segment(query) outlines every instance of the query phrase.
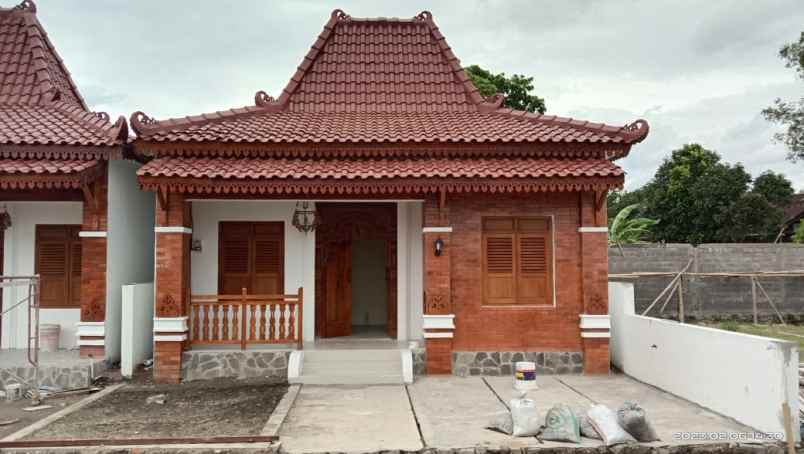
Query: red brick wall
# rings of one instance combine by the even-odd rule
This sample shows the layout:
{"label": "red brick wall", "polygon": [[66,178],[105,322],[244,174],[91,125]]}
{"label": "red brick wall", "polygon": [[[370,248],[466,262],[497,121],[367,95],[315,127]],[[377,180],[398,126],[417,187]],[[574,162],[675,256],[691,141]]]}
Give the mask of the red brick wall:
{"label": "red brick wall", "polygon": [[[83,237],[81,241],[81,288],[80,292],[81,310],[81,322],[103,322],[105,318],[106,300],[107,244],[107,238],[99,237]],[[82,224],[82,231],[108,231],[107,181],[108,175],[104,175],[93,184],[91,190],[95,198],[94,203],[89,203],[85,200],[83,205]],[[81,346],[79,350],[82,357],[104,357],[104,346]]]}
{"label": "red brick wall", "polygon": [[[583,313],[581,258],[579,199],[579,193],[540,193],[524,195],[492,194],[452,195],[448,197],[449,223],[453,228],[451,236],[452,304],[455,317],[454,351],[582,351],[578,314]],[[556,307],[542,308],[512,307],[498,308],[481,306],[481,220],[483,216],[539,216],[554,215],[555,247],[555,289]],[[425,207],[425,219],[435,219],[431,204]]]}
{"label": "red brick wall", "polygon": [[609,338],[585,338],[583,341],[584,365],[584,374],[607,374],[610,368],[609,345]]}
{"label": "red brick wall", "polygon": [[183,347],[181,342],[156,342],[154,354],[155,365],[154,366],[154,378],[157,383],[179,383],[181,376],[181,359]]}
{"label": "red brick wall", "polygon": [[451,374],[452,370],[452,358],[453,344],[452,339],[446,338],[433,338],[425,340],[426,358],[426,372],[428,375]]}

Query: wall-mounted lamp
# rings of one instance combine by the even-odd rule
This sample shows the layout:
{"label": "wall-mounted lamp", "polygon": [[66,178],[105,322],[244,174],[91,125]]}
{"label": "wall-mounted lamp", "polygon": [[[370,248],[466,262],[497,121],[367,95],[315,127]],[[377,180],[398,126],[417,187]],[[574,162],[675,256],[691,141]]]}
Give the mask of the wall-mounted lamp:
{"label": "wall-mounted lamp", "polygon": [[437,238],[434,243],[435,251],[434,249],[435,256],[441,256],[443,251],[444,246],[444,242],[441,238]]}
{"label": "wall-mounted lamp", "polygon": [[190,247],[191,251],[197,252],[201,252],[202,250],[202,241],[199,239],[194,239],[191,241],[191,245]]}

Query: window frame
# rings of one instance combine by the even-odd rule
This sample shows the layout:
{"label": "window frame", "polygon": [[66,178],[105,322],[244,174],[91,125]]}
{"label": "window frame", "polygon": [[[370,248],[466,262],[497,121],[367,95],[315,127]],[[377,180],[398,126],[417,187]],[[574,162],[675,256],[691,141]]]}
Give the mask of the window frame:
{"label": "window frame", "polygon": [[[519,216],[515,215],[505,216],[481,216],[480,229],[481,239],[480,244],[481,266],[481,309],[487,310],[504,309],[514,310],[519,309],[553,309],[557,308],[556,287],[556,218],[554,214],[530,215]],[[547,285],[549,293],[549,304],[529,304],[516,302],[518,298],[516,289],[518,284],[519,266],[518,236],[520,232],[516,229],[518,220],[548,220],[548,236],[550,244],[548,248],[549,258],[547,265],[548,273]],[[487,220],[495,220],[510,219],[514,221],[514,229],[510,233],[513,237],[514,248],[513,252],[512,263],[514,270],[514,304],[500,304],[488,303],[486,294],[487,280],[487,268],[486,235],[493,232],[487,232],[485,228]]]}

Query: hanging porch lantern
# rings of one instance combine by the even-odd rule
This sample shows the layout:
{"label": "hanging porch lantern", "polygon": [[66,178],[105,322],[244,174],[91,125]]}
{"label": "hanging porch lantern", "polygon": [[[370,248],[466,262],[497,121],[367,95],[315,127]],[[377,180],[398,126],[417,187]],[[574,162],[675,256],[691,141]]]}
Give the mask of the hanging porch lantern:
{"label": "hanging porch lantern", "polygon": [[8,212],[6,207],[4,205],[2,213],[1,211],[0,214],[0,231],[4,231],[11,227],[12,226],[12,222],[10,214]]}
{"label": "hanging porch lantern", "polygon": [[305,234],[315,230],[318,225],[319,225],[320,221],[314,208],[311,208],[309,201],[297,201],[295,207],[292,219],[292,225]]}

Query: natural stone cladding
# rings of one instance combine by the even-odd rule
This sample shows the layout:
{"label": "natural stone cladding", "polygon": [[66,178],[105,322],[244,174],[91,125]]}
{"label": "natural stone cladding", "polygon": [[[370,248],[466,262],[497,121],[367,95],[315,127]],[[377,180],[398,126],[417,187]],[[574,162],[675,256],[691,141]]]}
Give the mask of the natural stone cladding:
{"label": "natural stone cladding", "polygon": [[452,352],[452,374],[459,376],[502,376],[513,375],[515,362],[524,361],[536,362],[536,375],[571,374],[578,374],[583,373],[583,356],[581,352]]}
{"label": "natural stone cladding", "polygon": [[426,349],[423,347],[420,347],[411,349],[413,361],[413,369],[414,377],[418,377],[426,375]]}
{"label": "natural stone cladding", "polygon": [[[75,365],[64,367],[43,365],[39,367],[39,385],[65,389],[84,388],[89,386],[92,381],[91,371],[97,376],[106,369],[104,360],[97,360],[90,366],[87,361]],[[4,388],[8,385],[18,383],[25,389],[32,387],[34,380],[35,368],[28,366],[0,368],[0,388]]]}
{"label": "natural stone cladding", "polygon": [[271,351],[187,351],[183,353],[181,375],[183,380],[189,381],[227,377],[232,378],[240,378],[265,377],[287,379],[288,358],[291,350],[273,350]]}

